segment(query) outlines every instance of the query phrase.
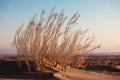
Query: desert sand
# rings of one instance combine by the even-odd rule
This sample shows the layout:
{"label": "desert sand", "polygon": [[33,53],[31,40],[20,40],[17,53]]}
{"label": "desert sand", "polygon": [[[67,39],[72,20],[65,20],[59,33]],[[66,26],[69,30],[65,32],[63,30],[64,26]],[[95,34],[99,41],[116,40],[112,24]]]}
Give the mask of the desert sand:
{"label": "desert sand", "polygon": [[110,73],[104,73],[106,72],[102,73],[90,71],[86,71],[74,69],[70,69],[72,70],[68,73],[59,72],[54,74],[54,76],[60,79],[61,80],[120,80],[120,75],[119,77],[120,73],[115,74],[117,75]]}
{"label": "desert sand", "polygon": [[53,74],[51,73],[38,73],[30,74],[29,75],[27,74],[28,75],[24,74],[15,75],[17,74],[11,75],[7,76],[9,75],[4,76],[0,75],[0,80],[120,80],[120,75],[119,77],[120,74],[116,75],[107,74],[103,73],[100,73],[88,71],[74,70],[73,70],[69,73],[59,72]]}
{"label": "desert sand", "polygon": [[[109,71],[109,70],[107,71],[106,69],[108,68],[101,70],[103,68],[100,68],[100,70],[97,70],[95,71],[91,69],[89,70],[84,70],[71,68],[69,73],[67,73],[60,71],[56,72],[50,71],[46,71],[46,70],[39,72],[34,72],[28,73],[23,66],[22,70],[19,69],[17,63],[16,65],[16,61],[14,60],[0,60],[0,80],[120,80],[120,69],[113,71],[114,70]],[[96,69],[98,68],[94,67],[92,67]]]}

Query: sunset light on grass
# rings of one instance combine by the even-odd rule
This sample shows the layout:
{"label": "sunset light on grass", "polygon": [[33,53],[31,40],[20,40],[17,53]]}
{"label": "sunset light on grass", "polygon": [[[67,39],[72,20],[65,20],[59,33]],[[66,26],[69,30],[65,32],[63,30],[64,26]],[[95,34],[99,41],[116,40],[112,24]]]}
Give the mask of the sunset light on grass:
{"label": "sunset light on grass", "polygon": [[0,80],[40,80],[101,80],[120,80],[120,0],[0,0]]}

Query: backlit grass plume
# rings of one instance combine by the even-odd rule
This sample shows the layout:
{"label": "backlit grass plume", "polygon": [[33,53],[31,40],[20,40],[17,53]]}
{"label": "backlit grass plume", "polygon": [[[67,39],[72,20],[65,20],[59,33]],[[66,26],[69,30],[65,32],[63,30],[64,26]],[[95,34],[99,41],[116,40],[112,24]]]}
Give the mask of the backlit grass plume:
{"label": "backlit grass plume", "polygon": [[[64,15],[64,10],[63,10],[60,12],[55,12],[54,7],[47,15],[45,10],[42,11],[40,15],[40,19],[38,21],[34,16],[25,28],[21,28],[24,26],[21,27],[16,31],[13,43],[14,47],[17,49],[18,55],[17,59],[20,64],[22,59],[23,60],[27,66],[28,71],[31,71],[31,63],[33,64],[36,71],[39,71],[43,69],[44,68],[55,70],[60,71],[58,70],[64,71],[68,71],[72,64],[73,66],[76,65],[79,67],[79,64],[84,63],[84,55],[97,48],[99,47],[97,46],[91,49],[90,48],[90,47],[94,39],[94,37],[92,36],[87,36],[88,29],[84,30],[83,30],[80,28],[75,30],[75,27],[79,17],[79,14],[77,13],[74,14],[71,18]],[[80,60],[76,60],[75,57],[76,55],[80,55],[79,54],[83,57],[78,59]]]}

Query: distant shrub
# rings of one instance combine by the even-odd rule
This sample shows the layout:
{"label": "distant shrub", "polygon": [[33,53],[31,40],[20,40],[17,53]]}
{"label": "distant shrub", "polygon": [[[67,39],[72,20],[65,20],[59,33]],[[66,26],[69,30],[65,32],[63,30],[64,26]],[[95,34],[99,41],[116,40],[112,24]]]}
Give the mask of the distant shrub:
{"label": "distant shrub", "polygon": [[79,54],[82,55],[82,59],[83,57],[82,61],[78,61],[76,64],[84,63],[84,57],[83,55],[85,55],[91,51],[99,47],[97,46],[93,47],[95,48],[90,48],[91,45],[94,39],[94,37],[92,36],[90,37],[86,35],[89,29],[83,30],[80,28],[75,30],[76,22],[78,21],[79,15],[80,14],[76,13],[69,19],[66,18],[68,17],[64,15],[64,10],[63,10],[60,12],[54,12],[54,7],[50,12],[50,13],[46,15],[46,11],[44,10],[41,12],[39,21],[37,21],[35,17],[29,22],[27,27],[24,29],[21,27],[16,31],[13,43],[14,47],[17,49],[18,55],[18,62],[20,62],[22,58],[23,59],[27,65],[28,71],[31,71],[31,67],[30,63],[33,62],[35,67],[36,71],[39,71],[43,69],[44,68],[48,68],[50,69],[60,71],[58,70],[66,71],[68,70],[75,60],[74,59],[75,56]]}
{"label": "distant shrub", "polygon": [[0,54],[0,60],[6,60],[10,58],[6,55],[2,54]]}

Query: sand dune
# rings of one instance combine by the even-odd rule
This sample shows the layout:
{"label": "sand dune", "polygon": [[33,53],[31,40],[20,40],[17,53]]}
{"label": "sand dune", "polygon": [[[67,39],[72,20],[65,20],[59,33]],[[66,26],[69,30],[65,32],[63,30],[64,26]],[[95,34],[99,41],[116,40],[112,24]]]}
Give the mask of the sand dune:
{"label": "sand dune", "polygon": [[[25,68],[23,66],[22,70],[20,70],[15,60],[11,60],[7,59],[9,60],[0,60],[0,80],[120,80],[120,69],[116,70],[112,70],[110,71],[109,69],[107,70],[108,67],[103,67],[106,68],[102,70],[102,67],[100,67],[100,71],[97,67],[98,66],[94,67],[91,68],[95,68],[95,72],[94,70],[90,68],[90,70],[82,70],[74,69],[70,69],[70,71],[71,72],[67,73],[60,71],[59,72],[47,71],[44,70],[43,72],[37,72],[27,73]],[[119,66],[115,66],[118,67],[119,69]]]}
{"label": "sand dune", "polygon": [[54,74],[54,76],[60,79],[61,80],[120,80],[120,76],[118,75],[116,76],[104,73],[99,73],[91,71],[86,71],[74,69],[71,69],[70,73],[59,72]]}

